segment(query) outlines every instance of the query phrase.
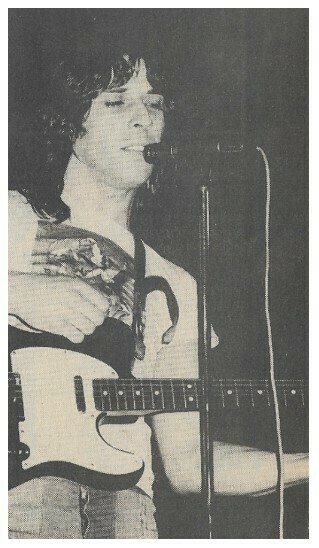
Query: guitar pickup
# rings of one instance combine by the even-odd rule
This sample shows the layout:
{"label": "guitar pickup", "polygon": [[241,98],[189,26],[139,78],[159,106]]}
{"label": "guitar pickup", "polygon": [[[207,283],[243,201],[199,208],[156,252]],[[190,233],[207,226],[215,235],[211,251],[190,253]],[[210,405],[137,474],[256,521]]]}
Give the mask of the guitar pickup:
{"label": "guitar pickup", "polygon": [[84,393],[83,381],[81,376],[76,376],[74,377],[75,397],[76,401],[77,409],[80,412],[86,412],[86,405]]}

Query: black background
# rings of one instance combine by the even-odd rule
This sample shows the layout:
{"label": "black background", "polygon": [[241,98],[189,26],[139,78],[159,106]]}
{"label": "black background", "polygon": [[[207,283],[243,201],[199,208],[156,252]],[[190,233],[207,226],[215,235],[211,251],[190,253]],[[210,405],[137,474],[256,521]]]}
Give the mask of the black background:
{"label": "black background", "polygon": [[[278,378],[301,378],[307,375],[307,282],[308,274],[307,227],[308,33],[308,10],[297,9],[10,9],[9,14],[9,170],[15,174],[19,160],[15,154],[21,123],[32,115],[45,98],[50,70],[59,59],[97,44],[119,41],[129,52],[132,46],[156,56],[163,67],[176,108],[168,121],[169,131],[178,135],[221,135],[230,130],[242,133],[264,149],[269,158],[272,184],[271,220],[270,308],[274,340],[275,364]],[[212,368],[216,376],[226,378],[266,378],[269,364],[264,307],[264,215],[266,194],[264,168],[259,156],[257,152],[244,155],[221,158],[219,168],[213,163],[213,181],[210,185],[211,201],[211,277],[212,321],[220,339],[220,346],[212,352]],[[180,169],[158,193],[155,207],[139,226],[144,238],[165,256],[197,276],[197,185],[207,177],[198,166],[194,169]],[[220,538],[243,538],[274,537],[274,498],[266,497],[258,500],[221,498],[217,511]],[[200,537],[200,505],[196,498],[182,500],[160,490],[158,519],[162,537]],[[215,423],[219,439],[257,445],[264,448],[274,448],[272,418],[246,412],[220,416]],[[306,537],[306,489],[292,489],[287,496],[287,537]],[[285,450],[302,450],[307,444],[306,418],[291,412],[282,416]],[[14,177],[10,177],[10,187],[15,187]],[[176,525],[177,513],[180,517],[180,525]]]}

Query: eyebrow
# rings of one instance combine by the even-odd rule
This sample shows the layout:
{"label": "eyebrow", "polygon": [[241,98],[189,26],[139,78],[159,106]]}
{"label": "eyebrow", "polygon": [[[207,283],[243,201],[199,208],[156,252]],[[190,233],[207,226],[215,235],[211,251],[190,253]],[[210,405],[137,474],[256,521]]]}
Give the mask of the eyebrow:
{"label": "eyebrow", "polygon": [[[125,87],[117,87],[119,88],[115,88],[107,89],[104,91],[107,93],[123,93],[127,91],[127,88]],[[152,89],[145,93],[150,94],[154,94],[154,90]]]}

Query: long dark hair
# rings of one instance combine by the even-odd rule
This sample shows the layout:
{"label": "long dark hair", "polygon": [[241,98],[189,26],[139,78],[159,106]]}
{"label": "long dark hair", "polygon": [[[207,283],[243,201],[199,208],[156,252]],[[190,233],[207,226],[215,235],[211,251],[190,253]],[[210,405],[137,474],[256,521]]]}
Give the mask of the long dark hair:
{"label": "long dark hair", "polygon": [[19,158],[24,163],[14,186],[25,196],[39,216],[57,222],[61,222],[70,216],[69,207],[62,201],[63,179],[68,162],[73,150],[73,145],[77,138],[84,135],[83,123],[89,114],[91,103],[97,96],[108,88],[124,85],[131,77],[135,69],[136,61],[143,57],[146,62],[148,79],[156,93],[165,93],[164,79],[160,74],[157,63],[143,55],[134,52],[129,55],[113,47],[104,47],[103,50],[82,51],[68,59],[59,62],[48,78],[46,96],[32,123],[32,129],[25,123],[23,148],[24,152],[19,154]]}

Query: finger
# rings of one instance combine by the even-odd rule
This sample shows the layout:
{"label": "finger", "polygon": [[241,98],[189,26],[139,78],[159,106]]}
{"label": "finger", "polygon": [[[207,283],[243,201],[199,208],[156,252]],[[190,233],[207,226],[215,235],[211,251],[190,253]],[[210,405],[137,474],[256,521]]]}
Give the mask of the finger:
{"label": "finger", "polygon": [[93,323],[94,327],[96,327],[102,325],[105,319],[108,314],[106,313],[101,312],[98,308],[94,307],[93,306],[91,311],[90,309],[90,315],[87,315],[86,311],[81,313],[89,320]]}
{"label": "finger", "polygon": [[70,323],[74,326],[81,332],[85,335],[89,335],[92,334],[96,327],[95,323],[89,318],[79,312],[73,311],[70,316]]}
{"label": "finger", "polygon": [[76,326],[71,323],[70,323],[65,326],[64,332],[63,330],[63,335],[67,338],[72,342],[77,344],[83,342],[84,338],[84,333],[78,330]]}
{"label": "finger", "polygon": [[100,325],[103,323],[108,312],[103,312],[98,308],[87,300],[80,297],[79,302],[71,306],[72,313],[76,319],[79,315],[79,314],[83,316],[88,321],[92,323],[94,328]]}
{"label": "finger", "polygon": [[110,304],[109,297],[103,294],[95,289],[85,282],[80,282],[76,287],[76,291],[85,299],[95,306],[100,310],[105,313],[108,311]]}

